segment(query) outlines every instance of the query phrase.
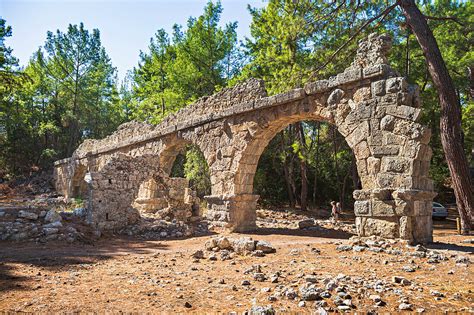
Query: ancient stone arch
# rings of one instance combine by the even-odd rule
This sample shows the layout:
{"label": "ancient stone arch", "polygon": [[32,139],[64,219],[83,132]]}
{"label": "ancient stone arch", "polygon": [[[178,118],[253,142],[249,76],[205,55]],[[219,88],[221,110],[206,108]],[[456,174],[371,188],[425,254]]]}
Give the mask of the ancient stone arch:
{"label": "ancient stone arch", "polygon": [[[360,43],[354,62],[343,72],[334,77],[309,83],[305,87],[292,90],[286,93],[268,97],[262,81],[253,79],[200,100],[170,116],[157,126],[132,122],[120,127],[118,131],[103,140],[89,140],[79,147],[72,158],[56,162],[57,189],[67,195],[68,187],[64,185],[74,176],[74,165],[86,164],[91,171],[99,174],[105,170],[111,162],[126,158],[129,164],[148,163],[147,159],[153,159],[153,168],[158,167],[165,172],[169,172],[178,151],[187,144],[192,143],[201,149],[209,165],[212,189],[212,195],[205,197],[208,203],[207,219],[212,226],[222,229],[241,231],[255,229],[255,210],[258,197],[253,194],[253,179],[260,155],[270,140],[288,124],[304,120],[319,120],[335,125],[352,149],[357,160],[357,167],[363,188],[354,192],[357,230],[360,236],[377,235],[388,237],[398,237],[417,242],[426,242],[432,239],[431,203],[434,195],[432,182],[428,174],[431,151],[429,146],[430,130],[417,122],[420,115],[420,101],[417,86],[412,86],[388,65],[387,55],[391,45],[390,37],[373,34]],[[134,178],[129,177],[126,186],[133,190],[138,184]]]}

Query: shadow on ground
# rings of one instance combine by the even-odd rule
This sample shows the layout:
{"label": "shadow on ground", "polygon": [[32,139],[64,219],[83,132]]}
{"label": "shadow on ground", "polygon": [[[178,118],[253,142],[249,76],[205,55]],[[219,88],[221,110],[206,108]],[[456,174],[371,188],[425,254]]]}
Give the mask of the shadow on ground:
{"label": "shadow on ground", "polygon": [[0,252],[0,292],[3,292],[14,289],[31,289],[24,282],[28,280],[28,277],[15,275],[15,270],[21,270],[22,265],[26,265],[40,267],[49,271],[68,269],[72,267],[79,268],[102,261],[114,258],[115,256],[131,254],[149,254],[155,252],[167,250],[168,246],[162,242],[137,240],[128,238],[118,237],[112,240],[111,238],[99,240],[95,245],[85,244],[68,244],[51,242],[46,244],[26,243],[3,242]]}
{"label": "shadow on ground", "polygon": [[[321,238],[342,239],[348,239],[355,234],[348,233],[344,231],[331,229],[327,229],[320,227],[317,229],[299,229],[277,228],[265,228],[262,227],[248,233],[248,234],[264,235],[281,235],[300,236],[317,237]],[[239,233],[242,234],[247,234],[247,233]]]}

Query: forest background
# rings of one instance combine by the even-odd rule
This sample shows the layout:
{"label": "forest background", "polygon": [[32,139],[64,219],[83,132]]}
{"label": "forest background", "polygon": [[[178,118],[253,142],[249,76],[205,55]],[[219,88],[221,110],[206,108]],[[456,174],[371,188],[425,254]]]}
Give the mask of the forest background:
{"label": "forest background", "polygon": [[[270,0],[264,8],[248,8],[252,18],[249,37],[240,42],[237,37],[237,22],[220,24],[223,7],[220,2],[208,2],[200,16],[190,18],[185,26],[175,25],[171,34],[160,28],[150,40],[148,50],[140,53],[137,66],[121,81],[117,80],[116,70],[101,42],[99,29],[88,30],[83,24],[71,25],[66,29],[47,33],[44,45],[33,53],[26,67],[20,67],[12,49],[6,46],[4,39],[15,34],[4,18],[0,20],[0,178],[5,180],[28,176],[37,170],[51,172],[53,161],[70,156],[80,143],[88,138],[102,138],[113,132],[121,123],[136,120],[157,124],[165,117],[203,97],[252,77],[264,79],[269,95],[280,93],[318,79],[323,79],[342,71],[354,56],[358,40],[373,32],[390,34],[394,42],[390,59],[391,65],[412,83],[419,85],[423,103],[422,122],[433,130],[431,144],[433,155],[430,171],[440,202],[455,202],[450,175],[441,143],[440,130],[441,111],[437,91],[433,83],[421,48],[398,7],[371,23],[365,23],[386,10],[388,1],[358,1]],[[352,207],[352,191],[360,187],[354,156],[344,139],[333,126],[318,121],[306,121],[290,125],[272,140],[261,156],[254,182],[255,191],[264,205],[287,205],[304,209],[325,206],[332,200],[341,200],[346,207]],[[417,1],[435,37],[454,84],[461,108],[464,152],[472,171],[474,165],[474,70],[473,29],[474,5],[469,1]],[[173,175],[187,177],[200,196],[210,193],[210,181],[206,162],[198,148],[189,146],[177,159],[173,168]]]}

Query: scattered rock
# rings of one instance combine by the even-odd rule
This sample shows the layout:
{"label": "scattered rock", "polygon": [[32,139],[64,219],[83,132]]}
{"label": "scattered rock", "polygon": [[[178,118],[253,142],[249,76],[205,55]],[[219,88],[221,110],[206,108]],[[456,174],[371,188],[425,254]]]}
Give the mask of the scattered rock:
{"label": "scattered rock", "polygon": [[194,252],[191,256],[192,258],[199,259],[204,259],[204,252],[202,250],[198,250]]}
{"label": "scattered rock", "polygon": [[393,276],[392,278],[392,282],[394,283],[401,284],[405,286],[412,284],[410,283],[412,282],[407,279],[401,276]]}
{"label": "scattered rock", "polygon": [[306,219],[298,222],[298,225],[299,229],[303,229],[307,228],[312,227],[316,224],[315,223],[314,219]]}
{"label": "scattered rock", "polygon": [[275,253],[276,251],[276,249],[269,243],[265,241],[257,241],[255,246],[256,250],[260,250],[266,254],[271,253]]}
{"label": "scattered rock", "polygon": [[63,220],[62,219],[61,215],[53,209],[52,209],[48,211],[44,219],[47,222],[51,223],[59,221]]}
{"label": "scattered rock", "polygon": [[401,310],[412,310],[412,305],[408,303],[400,303],[398,308]]}
{"label": "scattered rock", "polygon": [[336,247],[336,250],[339,251],[348,251],[352,250],[352,246],[350,245],[340,245]]}
{"label": "scattered rock", "polygon": [[249,315],[274,315],[275,313],[275,311],[271,305],[269,305],[265,307],[263,306],[253,306],[248,312]]}
{"label": "scattered rock", "polygon": [[22,210],[20,210],[17,216],[20,218],[22,218],[30,220],[36,220],[38,219],[38,215],[35,213]]}

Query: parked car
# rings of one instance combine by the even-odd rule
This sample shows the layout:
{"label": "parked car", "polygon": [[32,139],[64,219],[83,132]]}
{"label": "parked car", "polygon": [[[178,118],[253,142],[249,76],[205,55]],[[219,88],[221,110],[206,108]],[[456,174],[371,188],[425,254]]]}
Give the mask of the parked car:
{"label": "parked car", "polygon": [[446,219],[448,215],[448,210],[444,206],[439,203],[435,202],[433,202],[432,211],[432,217],[435,218]]}

